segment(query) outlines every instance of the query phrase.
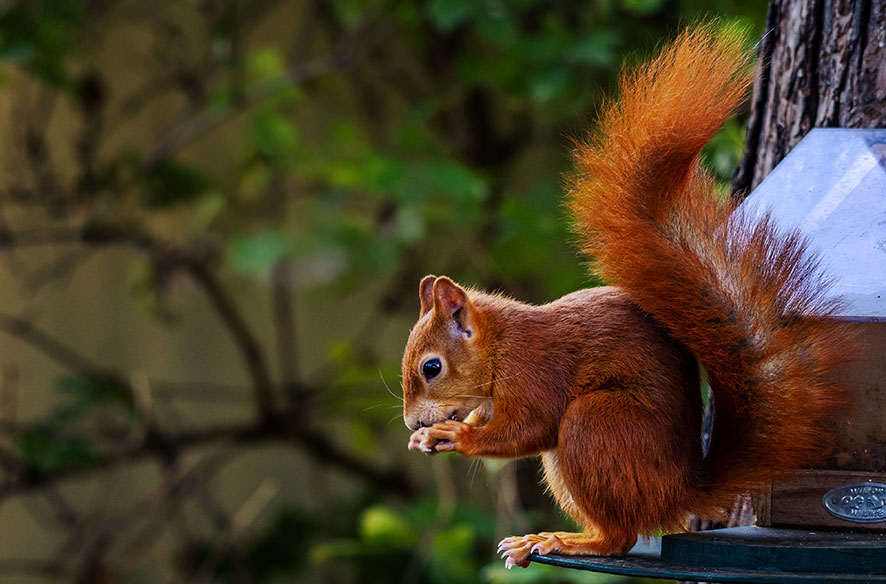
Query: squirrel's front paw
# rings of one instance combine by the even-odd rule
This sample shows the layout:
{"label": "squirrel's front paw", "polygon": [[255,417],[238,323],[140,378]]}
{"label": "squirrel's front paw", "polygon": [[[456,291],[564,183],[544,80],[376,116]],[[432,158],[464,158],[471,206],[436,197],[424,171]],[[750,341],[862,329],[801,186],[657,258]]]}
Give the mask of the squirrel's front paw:
{"label": "squirrel's front paw", "polygon": [[438,423],[428,428],[428,436],[438,442],[434,445],[434,452],[446,452],[455,451],[464,454],[470,454],[468,451],[468,444],[474,428],[470,425],[463,422],[452,420]]}
{"label": "squirrel's front paw", "polygon": [[424,427],[415,431],[410,437],[408,445],[408,450],[419,450],[429,455],[436,453],[434,448],[438,441],[429,436],[429,432],[430,428]]}

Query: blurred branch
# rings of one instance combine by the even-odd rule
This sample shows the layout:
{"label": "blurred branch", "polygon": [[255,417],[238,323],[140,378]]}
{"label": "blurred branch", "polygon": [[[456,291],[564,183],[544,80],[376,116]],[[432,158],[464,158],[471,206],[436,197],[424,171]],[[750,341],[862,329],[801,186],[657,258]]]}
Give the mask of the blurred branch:
{"label": "blurred branch", "polygon": [[204,401],[209,402],[238,403],[242,404],[248,399],[246,395],[249,389],[241,385],[204,382],[157,380],[151,380],[152,393],[157,400],[164,400],[188,402],[197,402]]}
{"label": "blurred branch", "polygon": [[80,353],[75,351],[52,336],[38,328],[33,323],[26,319],[0,312],[0,330],[30,345],[57,363],[66,368],[74,371],[91,372],[98,372],[105,371],[98,364]]}
{"label": "blurred branch", "polygon": [[[293,65],[282,76],[256,83],[244,89],[241,96],[226,107],[199,111],[189,119],[181,119],[177,116],[144,160],[144,167],[151,168],[180,148],[215,129],[246,109],[266,99],[282,89],[335,72],[341,72],[356,66],[378,46],[391,32],[388,26],[379,27],[378,31],[371,31],[368,26],[359,26],[354,32],[341,39],[332,54]],[[197,109],[205,106],[205,99],[200,102],[192,104],[190,108]]]}
{"label": "blurred branch", "polygon": [[[14,360],[10,360],[4,363],[0,372],[0,423],[5,427],[10,428],[14,431],[17,426],[21,387],[21,371],[18,362]],[[2,456],[0,456],[0,464],[3,464]]]}
{"label": "blurred branch", "polygon": [[276,495],[279,490],[279,485],[272,481],[264,480],[236,513],[224,531],[217,536],[218,545],[214,546],[211,552],[198,568],[191,581],[196,583],[209,582],[217,570],[226,553],[230,553],[239,537],[253,524],[260,513]]}
{"label": "blurred branch", "polygon": [[199,112],[188,120],[178,116],[170,123],[167,130],[144,160],[144,167],[152,168],[175,151],[218,127],[248,107],[265,99],[275,92],[292,84],[297,84],[333,71],[337,69],[334,58],[325,57],[307,62],[290,69],[285,76],[256,84],[244,91],[244,96],[228,107]]}
{"label": "blurred branch", "polygon": [[51,283],[70,276],[92,257],[92,252],[76,249],[64,253],[31,271],[24,283],[25,289],[29,294],[34,295]]}
{"label": "blurred branch", "polygon": [[292,280],[293,276],[292,263],[287,257],[277,263],[272,272],[271,285],[271,299],[273,315],[273,326],[276,332],[277,348],[281,384],[289,401],[289,407],[301,407],[304,396],[298,390],[298,365],[297,361],[298,351],[295,315],[292,296],[293,292]]}
{"label": "blurred branch", "polygon": [[[251,378],[260,415],[267,418],[272,417],[274,410],[272,383],[261,346],[237,307],[208,265],[215,258],[203,250],[170,247],[147,232],[133,225],[104,223],[90,223],[79,229],[68,227],[52,227],[40,230],[0,234],[0,247],[14,248],[23,244],[36,245],[66,244],[80,242],[93,245],[126,244],[150,253],[156,263],[170,270],[183,269],[202,289],[219,318],[229,331],[245,362]],[[95,371],[100,370],[90,361],[41,331],[25,320],[0,313],[0,328],[26,341],[69,369]]]}
{"label": "blurred branch", "polygon": [[[56,526],[72,529],[83,520],[65,498],[54,488],[48,488],[43,490],[41,498],[28,498],[23,501],[24,508],[34,522],[40,524],[48,530]],[[39,506],[43,503],[50,509],[43,509]]]}
{"label": "blurred branch", "polygon": [[[76,244],[82,241],[80,230],[67,226],[54,226],[50,226],[33,229],[14,231],[6,230],[0,231],[0,248],[10,249],[24,247],[52,246]],[[21,193],[29,192],[25,189],[10,189]]]}
{"label": "blurred branch", "polygon": [[[307,427],[308,413],[297,406],[278,413],[273,404],[274,387],[261,346],[240,312],[210,267],[214,256],[202,249],[170,247],[143,230],[129,224],[91,223],[80,229],[51,229],[44,233],[8,234],[4,241],[5,247],[14,247],[20,242],[81,242],[91,245],[124,244],[147,252],[170,269],[182,269],[201,287],[221,320],[231,334],[249,370],[260,417],[254,423],[169,435],[149,427],[144,442],[111,453],[96,466],[78,466],[43,472],[25,468],[19,476],[0,488],[1,498],[83,474],[149,458],[174,459],[187,449],[213,442],[240,444],[279,440],[290,441],[301,447],[313,458],[324,464],[335,466],[385,491],[411,497],[414,488],[400,470],[379,470],[376,465],[339,448],[323,433]],[[0,330],[29,344],[59,364],[73,371],[105,375],[128,387],[129,382],[123,375],[109,370],[54,338],[26,319],[0,312]],[[289,389],[306,395],[314,392],[292,380]]]}
{"label": "blurred branch", "polygon": [[189,261],[186,265],[187,273],[200,285],[219,317],[229,330],[243,357],[252,380],[259,414],[266,420],[274,417],[274,401],[273,386],[262,349],[241,313],[213,273],[202,263]]}
{"label": "blurred branch", "polygon": [[163,536],[165,527],[181,516],[180,506],[187,497],[194,497],[199,502],[202,494],[220,470],[231,458],[230,453],[216,451],[200,458],[194,457],[183,457],[174,465],[165,467],[163,476],[157,488],[105,527],[105,532],[117,533],[125,529],[132,517],[145,517],[146,521],[143,527],[129,539],[121,552],[121,559],[117,569],[123,575],[129,575],[150,559],[150,551],[157,540]]}
{"label": "blurred branch", "polygon": [[270,421],[217,427],[174,434],[162,434],[156,430],[152,431],[143,442],[106,455],[98,464],[70,466],[44,471],[32,468],[23,468],[23,472],[0,486],[0,499],[57,483],[61,481],[94,473],[125,464],[132,464],[153,458],[163,460],[176,459],[188,450],[214,443],[222,443],[232,446],[279,442],[290,442],[303,448],[312,458],[345,471],[386,492],[410,498],[414,493],[414,489],[407,476],[400,469],[380,470],[377,464],[358,457],[338,447],[324,434],[314,429],[300,428],[292,418],[280,417]]}
{"label": "blurred branch", "polygon": [[409,584],[424,581],[423,574],[430,559],[435,541],[451,519],[455,511],[457,494],[455,481],[453,476],[451,459],[439,457],[435,457],[432,461],[431,465],[434,477],[434,484],[437,490],[437,506],[432,521],[415,547],[408,563],[403,572],[401,584]]}
{"label": "blurred branch", "polygon": [[317,461],[326,465],[331,465],[347,471],[351,474],[364,480],[373,486],[387,492],[409,498],[413,497],[416,492],[414,486],[402,469],[397,468],[383,469],[377,464],[371,461],[356,457],[350,453],[337,447],[328,437],[318,431],[305,428],[295,431],[293,438]]}
{"label": "blurred branch", "polygon": [[26,576],[36,578],[49,579],[56,580],[64,575],[64,567],[60,562],[39,560],[19,559],[0,559],[0,576]]}

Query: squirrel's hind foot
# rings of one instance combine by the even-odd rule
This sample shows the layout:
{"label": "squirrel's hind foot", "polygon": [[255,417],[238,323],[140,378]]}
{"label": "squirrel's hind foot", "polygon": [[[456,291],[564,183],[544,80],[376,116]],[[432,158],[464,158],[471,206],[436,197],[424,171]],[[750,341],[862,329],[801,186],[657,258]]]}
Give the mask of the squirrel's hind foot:
{"label": "squirrel's hind foot", "polygon": [[509,569],[515,565],[523,568],[528,567],[530,561],[528,559],[534,545],[545,540],[544,534],[530,534],[522,536],[512,536],[504,539],[500,542],[497,550],[505,561],[506,568]]}
{"label": "squirrel's hind foot", "polygon": [[510,568],[515,565],[521,567],[527,567],[530,562],[530,554],[547,555],[553,553],[568,555],[585,555],[589,556],[608,555],[622,555],[628,552],[636,541],[636,536],[622,538],[617,542],[610,538],[602,537],[597,533],[541,532],[542,533],[505,538],[499,545],[498,550],[506,561],[506,567]]}

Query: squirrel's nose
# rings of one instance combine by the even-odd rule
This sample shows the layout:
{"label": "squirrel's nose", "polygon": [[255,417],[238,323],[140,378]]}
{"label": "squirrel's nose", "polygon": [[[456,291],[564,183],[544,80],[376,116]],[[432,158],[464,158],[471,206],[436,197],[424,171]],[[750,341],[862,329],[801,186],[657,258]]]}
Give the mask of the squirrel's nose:
{"label": "squirrel's nose", "polygon": [[411,417],[410,415],[404,415],[404,420],[405,424],[409,430],[415,431],[425,426],[425,425],[420,419]]}

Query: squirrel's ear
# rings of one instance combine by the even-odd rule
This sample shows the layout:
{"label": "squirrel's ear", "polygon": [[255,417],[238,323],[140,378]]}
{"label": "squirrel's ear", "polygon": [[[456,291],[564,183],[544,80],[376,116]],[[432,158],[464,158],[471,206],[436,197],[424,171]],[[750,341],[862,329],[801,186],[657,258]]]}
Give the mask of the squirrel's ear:
{"label": "squirrel's ear", "polygon": [[466,291],[447,277],[441,276],[433,284],[433,300],[435,312],[445,318],[453,318],[457,334],[469,339],[474,335],[474,327],[472,309]]}
{"label": "squirrel's ear", "polygon": [[433,285],[433,302],[435,310],[440,313],[446,315],[451,315],[465,307],[468,301],[466,292],[445,275],[436,279]]}
{"label": "squirrel's ear", "polygon": [[426,275],[421,281],[419,287],[420,309],[420,317],[425,315],[428,311],[432,309],[434,305],[433,287],[437,277],[433,275]]}

